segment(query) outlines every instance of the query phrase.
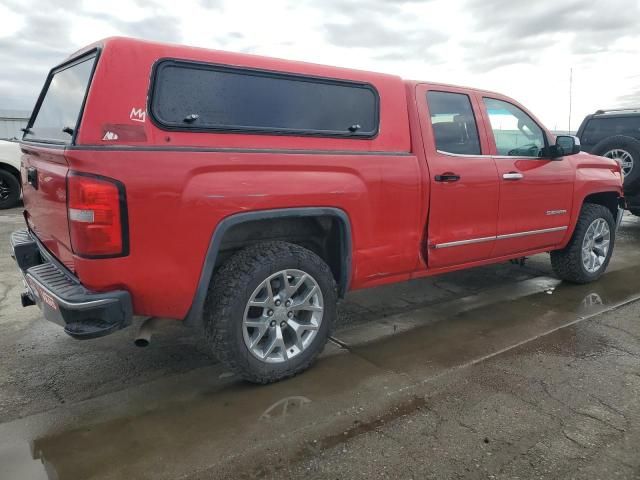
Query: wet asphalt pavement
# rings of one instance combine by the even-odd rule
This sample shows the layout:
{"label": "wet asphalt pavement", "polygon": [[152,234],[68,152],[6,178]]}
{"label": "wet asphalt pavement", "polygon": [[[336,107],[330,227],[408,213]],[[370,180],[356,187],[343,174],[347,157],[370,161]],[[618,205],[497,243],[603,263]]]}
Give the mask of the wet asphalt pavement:
{"label": "wet asphalt pavement", "polygon": [[98,340],[77,342],[41,318],[36,307],[24,309],[19,304],[20,278],[8,254],[8,233],[21,226],[20,209],[0,212],[0,479],[259,478],[349,479],[354,478],[640,478],[640,302],[640,218],[625,217],[609,272],[597,283],[581,286],[560,283],[551,273],[547,254],[530,258],[525,267],[509,264],[492,266],[350,294],[340,307],[340,318],[333,340],[315,367],[304,374],[282,383],[260,387],[238,382],[213,360],[199,334],[175,324],[165,325],[145,350],[133,346],[134,328]]}

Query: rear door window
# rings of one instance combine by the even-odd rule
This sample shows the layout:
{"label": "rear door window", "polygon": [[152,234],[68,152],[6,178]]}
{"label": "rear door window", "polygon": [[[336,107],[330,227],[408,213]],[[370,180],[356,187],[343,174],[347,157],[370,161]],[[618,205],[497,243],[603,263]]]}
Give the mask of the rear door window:
{"label": "rear door window", "polygon": [[464,94],[436,91],[428,91],[427,99],[434,137],[437,151],[460,155],[480,155],[481,151],[477,127],[473,111],[469,97]]}
{"label": "rear door window", "polygon": [[378,94],[371,85],[360,83],[257,70],[170,60],[164,60],[156,69],[151,104],[152,117],[162,127],[170,129],[204,131],[209,130],[298,135],[373,137],[378,131]]}
{"label": "rear door window", "polygon": [[95,53],[53,71],[45,86],[45,93],[40,104],[36,106],[37,111],[24,136],[24,140],[31,140],[65,144],[71,143],[77,128],[96,58]]}

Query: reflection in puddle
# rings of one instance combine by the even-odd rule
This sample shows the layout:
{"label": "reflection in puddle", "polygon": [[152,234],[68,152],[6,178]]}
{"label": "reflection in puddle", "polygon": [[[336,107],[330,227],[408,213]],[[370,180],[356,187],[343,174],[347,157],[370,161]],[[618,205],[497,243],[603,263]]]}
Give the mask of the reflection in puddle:
{"label": "reflection in puddle", "polygon": [[582,310],[589,311],[595,307],[604,305],[604,301],[600,295],[596,293],[591,293],[584,297],[581,303]]}
{"label": "reflection in puddle", "polygon": [[311,400],[303,396],[291,396],[278,401],[272,405],[260,415],[260,420],[268,420],[277,417],[285,417],[300,409],[311,402]]}

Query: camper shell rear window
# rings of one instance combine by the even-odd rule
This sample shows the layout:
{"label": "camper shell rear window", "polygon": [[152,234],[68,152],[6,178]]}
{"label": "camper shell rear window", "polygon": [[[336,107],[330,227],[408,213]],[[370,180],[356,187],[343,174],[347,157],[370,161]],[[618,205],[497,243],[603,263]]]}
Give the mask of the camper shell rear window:
{"label": "camper shell rear window", "polygon": [[88,54],[73,60],[53,69],[49,75],[24,134],[23,140],[27,140],[58,144],[71,144],[75,138],[79,124],[88,89],[95,66],[98,52],[94,51]]}
{"label": "camper shell rear window", "polygon": [[162,60],[156,65],[151,90],[151,117],[159,127],[170,130],[236,132],[290,135],[305,135],[335,137],[372,138],[377,134],[379,121],[379,95],[371,84],[268,71],[175,60]]}

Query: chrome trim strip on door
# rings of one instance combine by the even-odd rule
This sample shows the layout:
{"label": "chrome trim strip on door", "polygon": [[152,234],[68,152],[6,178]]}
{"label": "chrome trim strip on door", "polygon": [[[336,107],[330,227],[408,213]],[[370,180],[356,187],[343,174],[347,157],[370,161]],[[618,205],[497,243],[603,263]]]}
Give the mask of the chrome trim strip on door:
{"label": "chrome trim strip on door", "polygon": [[448,156],[459,157],[475,158],[478,157],[491,157],[491,155],[487,155],[479,154],[476,155],[462,154],[453,153],[440,150],[437,150],[436,149],[437,153]]}
{"label": "chrome trim strip on door", "polygon": [[484,237],[473,239],[464,240],[449,242],[433,245],[432,248],[437,249],[448,248],[472,244],[489,242],[490,241],[507,239],[533,235],[550,233],[567,230],[569,226],[563,226],[561,227],[556,227],[544,229],[520,232],[490,237]]}
{"label": "chrome trim strip on door", "polygon": [[439,249],[453,247],[466,245],[470,244],[481,243],[493,241],[497,238],[494,236],[490,237],[486,237],[473,239],[449,242],[433,245],[433,249]]}
{"label": "chrome trim strip on door", "polygon": [[548,161],[551,159],[544,157],[520,156],[507,156],[484,154],[471,155],[467,154],[460,154],[448,152],[437,149],[436,152],[443,155],[457,157],[482,158],[506,159],[517,160],[544,160]]}
{"label": "chrome trim strip on door", "polygon": [[567,230],[568,228],[566,225],[561,227],[556,227],[538,230],[529,231],[513,233],[509,234],[505,234],[497,236],[497,240],[515,238],[525,236],[541,234],[550,233]]}
{"label": "chrome trim strip on door", "polygon": [[498,159],[514,159],[523,160],[521,159],[528,160],[541,160],[548,161],[551,159],[546,157],[523,156],[519,156],[499,155],[492,155],[493,158]]}

